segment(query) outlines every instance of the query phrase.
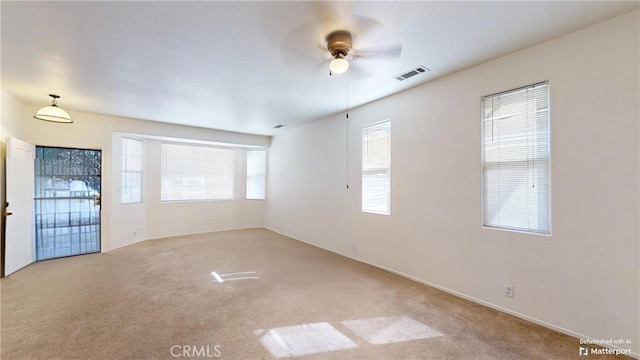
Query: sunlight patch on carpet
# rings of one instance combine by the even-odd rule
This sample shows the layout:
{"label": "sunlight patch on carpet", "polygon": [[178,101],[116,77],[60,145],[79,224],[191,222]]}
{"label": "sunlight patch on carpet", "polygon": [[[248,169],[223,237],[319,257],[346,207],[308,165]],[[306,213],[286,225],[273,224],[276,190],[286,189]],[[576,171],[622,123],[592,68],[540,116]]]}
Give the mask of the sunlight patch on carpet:
{"label": "sunlight patch on carpet", "polygon": [[314,354],[358,347],[353,341],[330,325],[329,323],[324,322],[269,329],[260,339],[265,348],[276,358],[281,358]]}
{"label": "sunlight patch on carpet", "polygon": [[259,279],[255,271],[241,272],[228,273],[224,274],[220,274],[215,271],[212,271],[211,274],[216,280],[217,282],[222,283],[226,281],[244,280],[255,279]]}
{"label": "sunlight patch on carpet", "polygon": [[387,317],[382,317],[344,321],[340,323],[371,344],[375,345],[436,337],[443,336],[443,334],[418,321],[406,316],[391,316]]}

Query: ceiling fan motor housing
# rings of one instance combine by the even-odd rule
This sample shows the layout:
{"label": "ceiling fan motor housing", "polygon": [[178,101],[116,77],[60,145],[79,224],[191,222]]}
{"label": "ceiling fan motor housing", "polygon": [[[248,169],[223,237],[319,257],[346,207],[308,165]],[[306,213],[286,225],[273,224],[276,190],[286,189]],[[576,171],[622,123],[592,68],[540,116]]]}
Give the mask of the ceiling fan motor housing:
{"label": "ceiling fan motor housing", "polygon": [[331,33],[326,37],[327,43],[327,47],[333,57],[336,58],[339,56],[343,57],[347,56],[348,52],[352,47],[352,38],[350,32],[343,30],[339,30]]}

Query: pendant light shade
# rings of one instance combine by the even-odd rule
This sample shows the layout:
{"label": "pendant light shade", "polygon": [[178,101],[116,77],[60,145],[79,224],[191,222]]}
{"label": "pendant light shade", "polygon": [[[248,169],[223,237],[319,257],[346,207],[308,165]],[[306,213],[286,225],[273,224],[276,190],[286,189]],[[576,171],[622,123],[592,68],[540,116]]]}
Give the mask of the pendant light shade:
{"label": "pendant light shade", "polygon": [[349,62],[345,59],[341,57],[337,56],[336,57],[335,59],[331,61],[330,65],[330,69],[333,74],[341,74],[345,72],[346,72],[349,67]]}
{"label": "pendant light shade", "polygon": [[37,111],[33,118],[41,120],[60,123],[74,123],[70,116],[66,111],[61,108],[57,107],[57,100],[60,96],[53,94],[48,95],[53,98],[51,106],[46,106]]}

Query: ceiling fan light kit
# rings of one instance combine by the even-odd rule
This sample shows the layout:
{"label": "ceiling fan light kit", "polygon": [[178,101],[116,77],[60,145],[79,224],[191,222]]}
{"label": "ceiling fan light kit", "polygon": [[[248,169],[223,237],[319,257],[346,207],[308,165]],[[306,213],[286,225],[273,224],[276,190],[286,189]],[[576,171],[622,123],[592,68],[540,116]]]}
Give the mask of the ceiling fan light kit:
{"label": "ceiling fan light kit", "polygon": [[60,123],[74,123],[70,116],[66,111],[61,108],[57,106],[57,100],[60,96],[53,94],[48,95],[53,98],[51,105],[43,107],[36,112],[34,118],[45,121]]}
{"label": "ceiling fan light kit", "polygon": [[347,71],[349,67],[349,62],[343,58],[339,57],[338,57],[331,61],[329,67],[332,74],[341,74]]}
{"label": "ceiling fan light kit", "polygon": [[350,32],[343,30],[339,30],[331,33],[326,37],[327,43],[327,48],[334,59],[329,65],[330,70],[332,74],[341,74],[347,71],[349,67],[349,63],[345,58],[352,47],[352,38]]}

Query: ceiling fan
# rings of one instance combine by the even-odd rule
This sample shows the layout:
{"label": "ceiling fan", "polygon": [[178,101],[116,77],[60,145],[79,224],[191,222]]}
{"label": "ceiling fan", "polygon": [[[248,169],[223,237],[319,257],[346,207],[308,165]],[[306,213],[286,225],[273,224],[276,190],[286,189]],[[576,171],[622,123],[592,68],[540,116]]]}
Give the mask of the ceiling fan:
{"label": "ceiling fan", "polygon": [[367,17],[355,15],[339,18],[321,18],[303,24],[295,28],[285,37],[281,46],[281,55],[285,63],[291,67],[306,73],[315,72],[319,69],[330,69],[330,74],[341,74],[349,71],[361,77],[369,76],[380,72],[381,66],[400,57],[402,50],[402,46],[400,42],[393,38],[393,32],[385,29],[379,21]]}

